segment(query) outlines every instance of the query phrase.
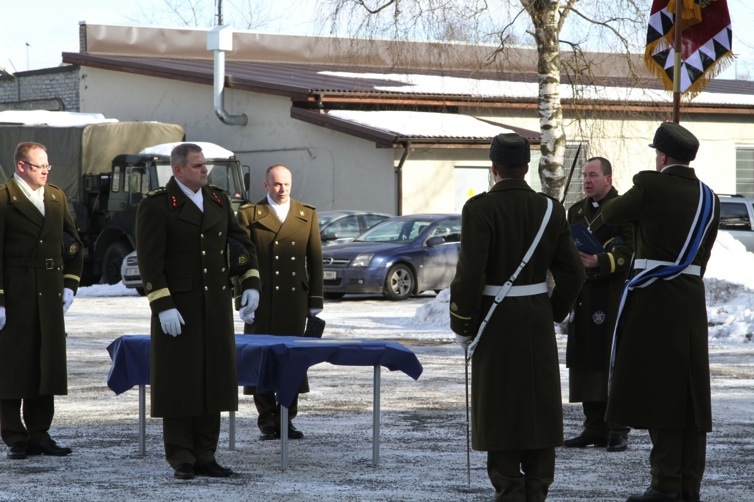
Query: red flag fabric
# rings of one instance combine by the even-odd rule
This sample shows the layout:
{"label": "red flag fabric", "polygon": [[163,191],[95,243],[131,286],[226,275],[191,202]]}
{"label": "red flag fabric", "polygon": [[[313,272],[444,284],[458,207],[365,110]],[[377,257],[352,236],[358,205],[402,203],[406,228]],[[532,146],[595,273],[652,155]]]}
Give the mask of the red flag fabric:
{"label": "red flag fabric", "polygon": [[707,83],[727,67],[733,59],[731,21],[728,11],[727,0],[654,0],[650,16],[645,53],[645,64],[651,73],[658,76],[663,82],[666,90],[673,90],[673,74],[675,59],[675,51],[673,44],[675,22],[677,16],[683,19],[681,54],[680,93],[697,94],[705,88]]}

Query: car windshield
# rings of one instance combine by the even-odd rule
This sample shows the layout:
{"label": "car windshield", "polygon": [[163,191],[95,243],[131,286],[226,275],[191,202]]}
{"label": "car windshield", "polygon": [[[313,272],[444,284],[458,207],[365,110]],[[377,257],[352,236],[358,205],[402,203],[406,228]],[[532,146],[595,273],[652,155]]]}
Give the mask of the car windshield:
{"label": "car windshield", "polygon": [[415,240],[426,227],[434,222],[428,219],[416,220],[408,220],[394,219],[385,221],[373,227],[358,237],[355,241],[362,242],[392,242],[401,241],[403,242]]}

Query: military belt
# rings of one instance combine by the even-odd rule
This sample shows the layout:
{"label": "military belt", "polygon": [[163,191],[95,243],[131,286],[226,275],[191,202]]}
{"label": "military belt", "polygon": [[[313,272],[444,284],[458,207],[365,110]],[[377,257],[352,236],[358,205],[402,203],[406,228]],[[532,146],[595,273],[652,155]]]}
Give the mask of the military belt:
{"label": "military belt", "polygon": [[[506,295],[506,297],[513,297],[532,296],[548,292],[547,282],[536,283],[538,284],[512,286]],[[486,296],[496,296],[502,286],[496,285],[485,285],[485,287],[482,294]]]}
{"label": "military belt", "polygon": [[37,268],[51,270],[61,268],[63,264],[63,260],[60,256],[59,258],[23,258],[9,259],[4,261],[5,267],[28,268]]}
{"label": "military belt", "polygon": [[[669,266],[678,265],[672,262],[647,259],[636,259],[634,262],[634,269],[641,270],[654,268],[658,266]],[[697,276],[701,276],[701,267],[698,265],[689,265],[679,273]]]}

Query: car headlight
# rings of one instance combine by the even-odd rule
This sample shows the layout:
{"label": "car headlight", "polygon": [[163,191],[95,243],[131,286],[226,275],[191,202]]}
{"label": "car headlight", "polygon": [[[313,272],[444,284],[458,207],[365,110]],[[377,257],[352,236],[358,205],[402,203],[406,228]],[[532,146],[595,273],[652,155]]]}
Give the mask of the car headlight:
{"label": "car headlight", "polygon": [[355,257],[351,263],[350,267],[368,267],[371,259],[374,255],[373,253],[366,253],[364,254],[360,254]]}

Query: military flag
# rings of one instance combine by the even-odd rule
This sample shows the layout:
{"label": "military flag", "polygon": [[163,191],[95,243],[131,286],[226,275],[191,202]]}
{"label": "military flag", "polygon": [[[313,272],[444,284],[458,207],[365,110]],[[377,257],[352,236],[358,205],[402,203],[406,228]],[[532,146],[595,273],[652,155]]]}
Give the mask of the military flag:
{"label": "military flag", "polygon": [[[663,82],[666,90],[677,90],[683,93],[697,94],[703,90],[709,81],[725,69],[733,59],[731,22],[728,10],[727,0],[653,0],[647,35],[647,45],[645,51],[645,64],[651,73],[658,76]],[[673,80],[676,50],[674,45],[675,27],[682,22],[680,53],[680,84],[677,89],[673,89]]]}

